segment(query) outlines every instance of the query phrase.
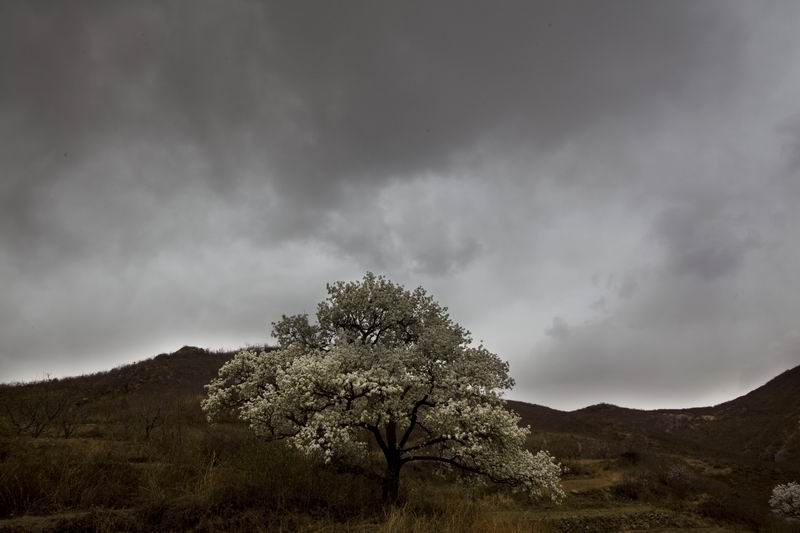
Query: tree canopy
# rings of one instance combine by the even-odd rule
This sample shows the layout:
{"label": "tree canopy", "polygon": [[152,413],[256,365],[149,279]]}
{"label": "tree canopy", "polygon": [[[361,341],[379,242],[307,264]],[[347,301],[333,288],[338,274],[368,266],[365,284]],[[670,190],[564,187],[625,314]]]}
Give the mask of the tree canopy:
{"label": "tree canopy", "polygon": [[440,305],[421,287],[411,291],[380,276],[368,273],[359,281],[328,284],[328,297],[318,305],[315,324],[305,315],[284,316],[272,326],[279,348],[269,351],[243,350],[221,368],[218,377],[208,385],[208,396],[202,404],[210,419],[233,409],[258,435],[272,439],[286,439],[305,452],[321,456],[326,461],[369,472],[375,452],[382,457],[383,498],[388,501],[397,500],[402,466],[412,462],[432,463],[474,481],[487,480],[525,491],[532,496],[561,500],[560,467],[545,450],[534,454],[524,446],[531,429],[519,426],[519,416],[505,408],[502,392],[514,386],[507,363],[481,345],[474,346],[467,331],[451,320],[446,308]]}

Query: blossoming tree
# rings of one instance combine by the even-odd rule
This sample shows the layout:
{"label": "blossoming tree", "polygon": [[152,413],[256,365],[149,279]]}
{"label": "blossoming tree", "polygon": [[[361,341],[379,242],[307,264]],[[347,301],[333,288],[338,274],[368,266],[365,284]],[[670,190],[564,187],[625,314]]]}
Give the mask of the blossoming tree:
{"label": "blossoming tree", "polygon": [[800,484],[796,482],[788,482],[790,483],[776,485],[773,490],[769,503],[774,513],[786,518],[800,520]]}
{"label": "blossoming tree", "polygon": [[327,285],[328,297],[317,306],[317,323],[310,323],[306,315],[284,316],[272,326],[280,348],[273,351],[242,351],[220,369],[219,376],[210,383],[203,407],[211,420],[223,412],[235,411],[257,434],[272,439],[286,439],[305,452],[365,473],[369,472],[370,440],[374,441],[373,449],[384,465],[380,474],[384,501],[393,502],[398,498],[401,469],[411,462],[430,463],[463,475],[462,479],[487,480],[523,490],[533,496],[561,500],[560,467],[546,451],[531,453],[524,444],[531,429],[519,426],[519,416],[506,409],[501,394],[515,383],[508,373],[508,364],[482,346],[474,347],[467,331],[451,320],[446,310],[421,288],[411,291],[369,272],[361,281]]}

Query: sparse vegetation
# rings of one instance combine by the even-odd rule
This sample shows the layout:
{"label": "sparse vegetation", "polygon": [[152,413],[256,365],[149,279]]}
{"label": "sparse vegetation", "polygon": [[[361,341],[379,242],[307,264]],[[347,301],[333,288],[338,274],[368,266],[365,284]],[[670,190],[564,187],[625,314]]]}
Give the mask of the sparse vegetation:
{"label": "sparse vegetation", "polygon": [[[593,427],[588,414],[577,412],[572,428],[566,415],[516,403],[524,422],[535,425],[528,444],[534,450],[546,445],[567,468],[562,481],[567,496],[562,505],[530,501],[491,487],[465,487],[452,483],[453,477],[438,478],[412,463],[405,472],[399,507],[385,509],[374,482],[278,443],[261,441],[233,416],[209,426],[200,407],[204,386],[233,354],[188,348],[97,375],[0,387],[0,530],[81,531],[388,531],[613,531],[635,529],[734,531],[753,530],[789,532],[797,525],[772,513],[769,502],[774,487],[797,478],[800,468],[790,460],[766,463],[755,456],[718,454],[713,446],[697,453],[676,441],[661,441],[627,431],[621,436],[619,420],[604,432]],[[17,408],[22,400],[34,400],[39,393],[44,398],[67,397],[81,404],[68,439],[57,422],[47,425],[36,437],[14,426],[4,407]],[[162,424],[152,428],[148,439],[136,412],[148,400],[161,407]],[[607,421],[610,410],[606,408],[593,414]]]}

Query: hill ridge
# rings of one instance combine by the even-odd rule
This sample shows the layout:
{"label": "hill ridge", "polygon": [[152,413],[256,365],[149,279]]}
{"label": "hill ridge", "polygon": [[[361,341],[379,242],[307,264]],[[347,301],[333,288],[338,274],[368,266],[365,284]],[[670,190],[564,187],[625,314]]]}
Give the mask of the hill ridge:
{"label": "hill ridge", "polygon": [[[577,435],[610,442],[627,442],[626,446],[654,446],[669,450],[698,452],[704,451],[771,461],[795,461],[800,465],[800,365],[783,372],[759,387],[741,396],[715,406],[674,409],[644,410],[601,403],[570,411],[564,411],[541,405],[507,399],[508,406],[521,416],[522,423],[540,431]],[[171,353],[162,353],[150,358],[97,373],[22,384],[7,384],[0,386],[0,393],[39,387],[61,387],[85,398],[105,398],[165,392],[187,395],[197,401],[205,394],[205,387],[217,374],[220,367],[234,355],[235,351],[214,351],[187,345]],[[258,348],[275,349],[265,345]]]}

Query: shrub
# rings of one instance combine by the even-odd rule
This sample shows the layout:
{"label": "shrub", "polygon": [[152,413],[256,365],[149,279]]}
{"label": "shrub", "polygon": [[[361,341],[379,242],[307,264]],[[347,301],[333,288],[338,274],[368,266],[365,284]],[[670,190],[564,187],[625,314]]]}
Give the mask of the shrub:
{"label": "shrub", "polygon": [[668,491],[675,496],[681,498],[685,497],[692,492],[697,489],[697,479],[688,467],[682,464],[676,464],[668,467],[660,473],[659,478],[660,482],[670,490]]}
{"label": "shrub", "polygon": [[628,450],[619,455],[622,462],[634,465],[639,463],[641,460],[641,454],[634,450]]}
{"label": "shrub", "polygon": [[46,514],[74,508],[88,508],[93,506],[114,507],[123,507],[128,504],[131,492],[135,491],[138,484],[138,475],[130,465],[116,461],[101,454],[86,457],[74,456],[62,450],[49,450],[40,454],[20,454],[0,465],[0,518],[27,513]]}
{"label": "shrub", "polygon": [[754,531],[763,531],[766,524],[763,510],[756,501],[736,494],[732,489],[716,489],[713,494],[705,496],[697,508],[697,513],[701,516],[718,521],[745,526]]}
{"label": "shrub", "polygon": [[[641,455],[636,453],[636,464],[627,468],[621,480],[614,488],[615,493],[626,498],[640,500],[656,499],[660,501],[669,498],[680,500],[701,490],[701,482],[688,466],[682,462],[659,456]],[[630,457],[622,457],[625,462],[629,461]]]}
{"label": "shrub", "polygon": [[800,519],[800,484],[796,482],[791,482],[784,484],[780,484],[774,487],[769,503],[774,513],[780,516],[788,518]]}
{"label": "shrub", "polygon": [[624,474],[621,481],[615,485],[613,489],[616,494],[624,498],[635,500],[647,499],[663,495],[662,487],[658,481],[658,476],[653,472],[644,468],[637,468]]}

